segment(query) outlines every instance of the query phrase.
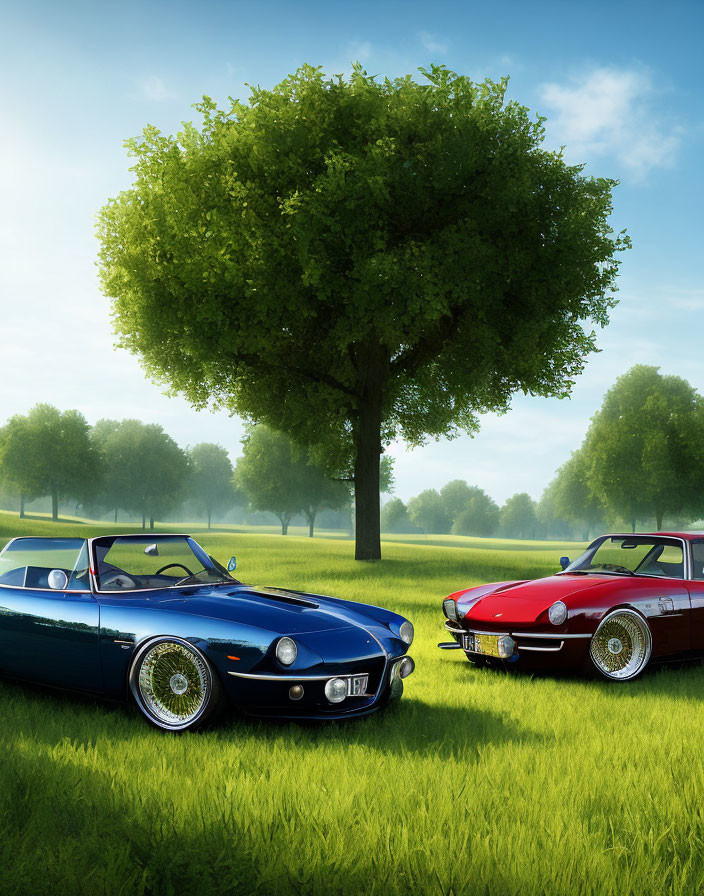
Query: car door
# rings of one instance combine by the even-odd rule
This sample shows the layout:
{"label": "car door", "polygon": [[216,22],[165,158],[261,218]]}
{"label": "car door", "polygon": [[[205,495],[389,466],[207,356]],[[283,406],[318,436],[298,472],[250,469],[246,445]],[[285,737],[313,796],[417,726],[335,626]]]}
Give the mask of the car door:
{"label": "car door", "polygon": [[0,671],[8,675],[57,686],[94,690],[102,690],[99,655],[99,607],[91,593],[22,588],[0,587]]}
{"label": "car door", "polygon": [[690,545],[691,555],[691,571],[690,580],[686,583],[689,590],[691,603],[691,645],[693,650],[704,650],[704,539],[697,539],[692,541]]}

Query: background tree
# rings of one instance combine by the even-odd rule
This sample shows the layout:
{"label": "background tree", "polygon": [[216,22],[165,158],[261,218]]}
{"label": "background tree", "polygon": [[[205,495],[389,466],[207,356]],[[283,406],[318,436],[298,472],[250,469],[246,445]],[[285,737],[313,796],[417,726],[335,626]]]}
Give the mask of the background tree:
{"label": "background tree", "polygon": [[309,537],[313,537],[315,524],[318,513],[324,509],[339,510],[349,505],[350,499],[349,487],[346,483],[331,479],[319,465],[308,459],[298,446],[292,446],[294,458],[294,473],[300,497],[301,510],[309,526]]}
{"label": "background tree", "polygon": [[587,453],[583,448],[572,454],[571,458],[559,469],[553,485],[553,508],[556,516],[576,527],[584,539],[588,539],[591,532],[604,521],[605,509],[604,504],[595,493],[589,484],[589,464]]}
{"label": "background tree", "polygon": [[248,105],[238,101],[221,111],[207,98],[199,107],[204,122],[169,138],[151,126],[128,145],[135,159],[133,187],[105,205],[100,218],[102,283],[111,298],[120,344],[140,355],[148,370],[202,407],[214,400],[252,420],[266,422],[314,449],[337,474],[350,469],[355,485],[357,559],[379,558],[379,459],[385,445],[396,436],[415,446],[427,437],[477,429],[479,412],[505,410],[515,389],[546,396],[565,396],[595,344],[591,324],[606,324],[618,267],[615,255],[628,241],[608,227],[613,180],[587,178],[558,153],[543,149],[544,124],[516,102],[505,102],[506,82],[476,84],[439,66],[423,72],[426,84],[406,78],[380,80],[355,67],[351,77],[326,80],[321,70],[306,65],[271,91],[253,87]]}
{"label": "background tree", "polygon": [[451,523],[445,504],[440,494],[435,489],[427,489],[408,501],[408,515],[413,524],[427,534],[444,534],[449,532]]}
{"label": "background tree", "polygon": [[506,536],[524,539],[535,539],[538,522],[535,502],[530,497],[527,493],[518,493],[509,498],[501,509],[500,515],[501,527]]}
{"label": "background tree", "polygon": [[103,453],[107,472],[105,496],[115,505],[142,516],[142,528],[146,528],[147,519],[152,529],[156,518],[162,518],[180,504],[186,492],[189,469],[187,455],[158,424],[145,424],[135,419],[127,419],[120,422],[104,420],[97,423],[93,437]]}
{"label": "background tree", "polygon": [[474,494],[474,489],[468,485],[466,481],[457,479],[448,482],[440,491],[451,526],[461,512],[465,510],[469,505]]}
{"label": "background tree", "polygon": [[194,504],[206,514],[209,530],[211,526],[212,515],[233,505],[235,501],[235,493],[233,483],[233,467],[226,450],[218,445],[210,443],[201,443],[189,450],[190,469],[189,490]]}
{"label": "background tree", "polygon": [[[575,529],[573,525],[562,517],[556,510],[555,495],[557,484],[557,477],[553,479],[544,490],[538,503],[536,512],[538,520],[539,529],[543,537],[559,540],[567,540],[575,537]],[[584,532],[580,530],[579,537],[585,537]]]}
{"label": "background tree", "polygon": [[124,442],[116,437],[121,425],[119,421],[110,419],[101,419],[90,429],[90,438],[103,459],[103,473],[99,487],[94,496],[92,509],[101,514],[108,510],[112,510],[114,514],[114,523],[118,522],[118,511],[120,507],[125,508],[126,497],[131,492],[133,471],[138,459],[130,453],[126,455],[123,451]]}
{"label": "background tree", "polygon": [[453,534],[486,537],[491,536],[499,526],[500,518],[500,510],[495,501],[481,489],[477,487],[472,487],[470,499],[464,509],[456,516],[451,530]]}
{"label": "background tree", "polygon": [[673,376],[662,376],[656,367],[637,365],[618,379],[606,395],[601,409],[594,417],[583,447],[587,469],[587,481],[592,491],[610,510],[631,522],[634,532],[637,519],[654,516],[658,530],[662,528],[665,513],[677,514],[691,508],[696,515],[701,513],[704,485],[701,469],[701,447],[704,442],[704,403],[702,398],[686,380]]}
{"label": "background tree", "polygon": [[243,454],[236,460],[234,478],[235,484],[248,498],[250,509],[272,513],[277,516],[281,524],[282,535],[286,535],[291,519],[301,511],[301,497],[294,471],[294,458],[291,441],[285,434],[277,432],[262,424],[251,428],[243,441]]}
{"label": "background tree", "polygon": [[52,520],[58,520],[59,499],[71,498],[83,502],[97,489],[102,471],[101,457],[90,440],[88,423],[78,411],[70,410],[63,412],[48,404],[37,404],[26,416],[16,415],[10,419],[0,434],[0,449],[2,460],[3,477],[22,494],[22,512],[25,497],[51,496]]}
{"label": "background tree", "polygon": [[418,528],[411,520],[408,514],[408,509],[402,500],[398,498],[392,498],[383,507],[381,513],[381,528],[382,532],[396,533],[401,534],[408,534],[417,532]]}

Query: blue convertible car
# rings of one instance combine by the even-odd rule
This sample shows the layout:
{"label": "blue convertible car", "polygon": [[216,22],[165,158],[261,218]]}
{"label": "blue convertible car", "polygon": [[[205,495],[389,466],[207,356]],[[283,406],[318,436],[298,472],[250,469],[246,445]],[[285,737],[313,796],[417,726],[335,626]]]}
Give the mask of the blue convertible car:
{"label": "blue convertible car", "polygon": [[239,582],[187,535],[108,535],[90,539],[22,537],[10,541],[0,554],[0,673],[16,678],[123,699],[131,697],[148,720],[161,729],[179,731],[202,726],[225,699],[247,713],[280,717],[327,719],[359,716],[373,712],[401,694],[404,680],[414,669],[413,660],[406,655],[413,638],[413,624],[397,614],[373,606],[282,589],[252,587]]}

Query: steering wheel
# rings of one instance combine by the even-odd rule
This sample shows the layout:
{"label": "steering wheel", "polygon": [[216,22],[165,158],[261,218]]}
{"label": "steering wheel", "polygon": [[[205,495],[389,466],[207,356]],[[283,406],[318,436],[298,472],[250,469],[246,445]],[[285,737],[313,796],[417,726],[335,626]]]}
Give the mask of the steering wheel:
{"label": "steering wheel", "polygon": [[176,567],[180,567],[182,569],[187,573],[189,577],[194,575],[193,574],[190,569],[181,563],[172,563],[164,566],[156,571],[155,575],[158,575],[164,572],[168,569]]}
{"label": "steering wheel", "polygon": [[120,572],[121,573],[116,573],[101,580],[100,582],[102,589],[112,586],[117,586],[118,589],[136,589],[136,583],[134,580],[124,573]]}

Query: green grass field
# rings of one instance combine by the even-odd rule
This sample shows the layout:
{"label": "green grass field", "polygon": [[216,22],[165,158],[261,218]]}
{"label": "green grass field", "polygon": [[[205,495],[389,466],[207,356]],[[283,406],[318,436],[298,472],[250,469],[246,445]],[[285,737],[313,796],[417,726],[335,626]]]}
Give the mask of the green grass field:
{"label": "green grass field", "polygon": [[[560,553],[576,554],[577,546],[488,542],[462,546],[386,543],[381,563],[355,564],[350,541],[202,531],[197,537],[220,561],[236,553],[243,580],[328,592],[384,605],[409,616],[416,625],[415,670],[399,706],[361,721],[316,726],[244,721],[234,717],[202,735],[166,736],[146,726],[136,711],[8,683],[0,684],[0,893],[107,894],[459,894],[694,894],[704,886],[703,666],[659,670],[630,685],[618,686],[576,678],[531,678],[471,668],[458,652],[440,652],[435,645],[444,638],[439,603],[448,592],[476,582],[543,575],[555,570]],[[12,534],[85,533],[95,528],[78,522],[57,525],[0,514],[0,544]]]}

